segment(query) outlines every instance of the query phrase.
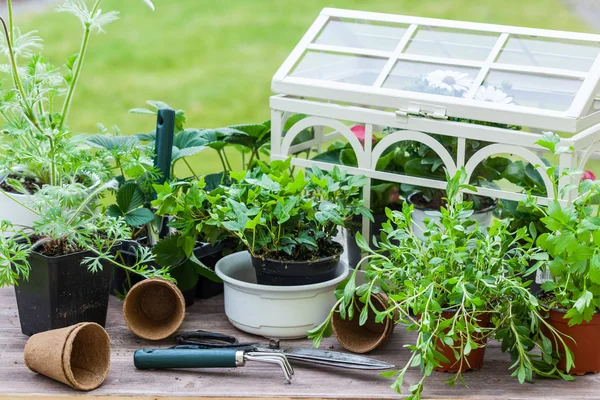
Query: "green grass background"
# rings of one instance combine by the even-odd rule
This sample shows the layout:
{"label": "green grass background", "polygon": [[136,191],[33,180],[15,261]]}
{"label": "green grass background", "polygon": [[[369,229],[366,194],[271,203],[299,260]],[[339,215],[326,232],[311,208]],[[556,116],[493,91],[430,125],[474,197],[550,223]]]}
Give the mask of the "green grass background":
{"label": "green grass background", "polygon": [[[591,31],[558,0],[281,0],[155,0],[156,11],[152,12],[141,0],[104,0],[101,7],[105,11],[114,9],[121,13],[121,19],[105,27],[107,33],[93,36],[70,118],[71,129],[92,134],[99,122],[107,126],[118,125],[124,133],[149,132],[155,124],[151,117],[127,114],[128,109],[142,106],[147,99],[164,100],[175,108],[184,109],[187,113],[190,127],[213,127],[260,121],[269,118],[269,102],[271,78],[324,6],[421,16],[564,30]],[[67,57],[78,51],[82,28],[74,16],[48,11],[32,15],[18,15],[16,24],[27,30],[36,29],[45,41],[44,55],[56,64],[62,64]],[[199,172],[211,172],[219,167],[217,155],[210,150],[190,160]]]}

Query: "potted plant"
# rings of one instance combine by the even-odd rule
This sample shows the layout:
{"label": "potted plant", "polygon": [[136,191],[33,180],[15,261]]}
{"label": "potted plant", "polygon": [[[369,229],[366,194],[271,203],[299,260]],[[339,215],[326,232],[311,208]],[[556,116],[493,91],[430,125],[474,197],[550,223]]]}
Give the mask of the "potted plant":
{"label": "potted plant", "polygon": [[282,285],[297,285],[321,282],[331,279],[344,248],[333,240],[338,230],[354,215],[372,216],[359,199],[358,192],[365,183],[365,177],[350,176],[336,168],[328,175],[315,167],[306,174],[301,170],[293,176],[290,172],[290,159],[286,161],[275,161],[269,166],[259,161],[256,169],[243,173],[231,173],[233,183],[207,192],[204,181],[167,185],[156,188],[159,195],[154,203],[158,208],[158,214],[170,214],[174,219],[171,225],[181,233],[179,244],[190,254],[190,245],[200,234],[213,241],[228,235],[237,238],[247,249],[251,255],[259,284]]}
{"label": "potted plant", "polygon": [[[371,190],[371,207],[376,223],[371,225],[370,233],[378,233],[386,219],[385,208],[400,210],[402,199],[414,205],[413,221],[418,235],[424,237],[425,225],[424,220],[431,217],[426,214],[427,211],[438,211],[444,204],[446,195],[444,190],[374,180]],[[377,163],[377,170],[438,180],[445,180],[445,173],[443,161],[435,151],[425,144],[411,141],[402,141],[389,146],[383,153]],[[481,186],[497,188],[496,181],[502,179],[507,168],[513,161],[503,157],[492,157],[479,164],[472,175],[471,183]],[[336,141],[330,145],[327,151],[314,157],[312,159],[356,167],[358,165],[354,152],[350,145],[340,141]],[[497,200],[468,193],[466,198],[474,203],[474,217],[483,227],[491,223],[494,211],[498,204]],[[350,263],[354,267],[360,259],[360,253],[354,241],[354,234],[362,230],[362,221],[356,219],[348,230],[347,241]],[[458,142],[456,138],[432,134],[432,136],[442,144],[450,154],[457,154]],[[479,141],[469,140],[466,154],[467,159],[487,144]],[[355,126],[350,129],[364,145],[364,126]],[[385,128],[382,134],[386,135],[398,130],[393,128]],[[373,136],[374,145],[381,140],[381,135]],[[477,121],[465,121],[471,123],[477,123]]]}
{"label": "potted plant", "polygon": [[[103,13],[99,10],[100,0],[96,0],[90,9],[84,1],[68,1],[57,8],[57,12],[66,12],[74,15],[80,20],[84,30],[81,48],[78,54],[69,58],[62,68],[55,67],[39,54],[42,40],[32,32],[23,34],[14,24],[12,12],[12,0],[7,0],[8,20],[2,19],[0,49],[7,55],[12,86],[8,90],[0,91],[2,102],[0,113],[5,121],[5,126],[0,132],[0,152],[4,155],[0,160],[0,218],[7,219],[17,225],[30,226],[36,216],[26,205],[27,197],[10,185],[7,177],[18,181],[28,194],[32,194],[45,185],[59,186],[76,182],[92,187],[110,179],[110,167],[103,152],[93,152],[68,128],[67,124],[92,32],[102,32],[105,25],[117,19],[117,13],[113,11]],[[61,105],[60,98],[65,95]],[[4,196],[7,192],[12,196]]]}
{"label": "potted plant", "polygon": [[[461,200],[459,190],[475,191],[474,187],[465,184],[466,173],[462,169],[456,176],[449,180],[445,205],[433,215],[438,218],[439,223],[427,218],[425,240],[416,234],[413,223],[414,205],[405,204],[401,212],[388,210],[389,222],[385,224],[379,239],[374,241],[376,249],[372,250],[361,235],[357,233],[357,241],[362,250],[368,254],[364,259],[367,283],[356,286],[356,271],[340,292],[340,299],[332,312],[339,312],[342,318],[359,318],[360,325],[364,325],[370,312],[375,313],[377,323],[389,319],[407,326],[408,330],[416,333],[416,341],[407,345],[412,354],[405,366],[398,372],[391,372],[389,376],[398,375],[393,387],[401,394],[405,373],[412,367],[419,367],[423,378],[408,388],[409,398],[420,399],[426,378],[435,370],[453,373],[453,377],[446,379],[451,386],[461,378],[464,371],[481,367],[488,337],[500,340],[503,351],[509,352],[514,363],[510,368],[521,383],[532,379],[534,373],[540,376],[564,376],[555,366],[552,342],[560,344],[568,353],[563,336],[545,321],[536,298],[530,294],[519,273],[532,273],[546,261],[547,255],[534,246],[535,228],[523,228],[514,232],[508,230],[509,221],[495,220],[487,230],[480,226],[472,217],[474,212],[472,203]],[[322,325],[309,334],[317,346],[329,330],[332,314]],[[382,291],[388,295],[388,304],[386,310],[376,308],[372,298]],[[528,268],[530,259],[538,260],[534,268]]]}
{"label": "potted plant", "polygon": [[[196,297],[209,297],[222,291],[222,286],[204,281],[196,272],[204,269],[194,267],[191,261],[171,258],[171,238],[158,238],[163,217],[155,215],[150,202],[157,196],[152,186],[164,178],[154,165],[156,132],[129,136],[121,136],[117,128],[113,134],[101,126],[101,133],[87,137],[87,142],[107,152],[113,162],[120,186],[116,192],[115,201],[107,210],[110,216],[123,216],[132,229],[132,238],[123,242],[123,248],[120,253],[126,263],[136,263],[135,248],[141,246],[151,249],[156,256],[156,262],[162,266],[170,269],[184,295],[187,306],[192,305]],[[206,150],[208,141],[200,135],[201,129],[185,129],[186,117],[183,110],[176,111],[173,149],[170,164],[170,176],[174,178],[176,165],[181,161],[187,165],[193,177],[197,176],[186,158]],[[197,261],[215,266],[224,248],[222,245],[198,242],[193,250]],[[123,270],[116,270],[113,282],[113,292],[121,298],[140,278]],[[159,109],[170,108],[166,103],[159,101],[147,101],[148,105],[154,109],[139,108],[131,110],[132,113],[156,115]]]}
{"label": "potted plant", "polygon": [[[540,295],[542,300],[549,308],[549,324],[564,335],[568,336],[567,343],[573,352],[573,360],[560,347],[556,350],[562,355],[558,365],[561,370],[577,375],[600,372],[600,346],[597,339],[600,332],[600,235],[600,217],[597,205],[600,198],[600,181],[594,180],[589,172],[563,170],[559,175],[554,161],[547,169],[547,174],[553,183],[554,197],[546,207],[538,205],[531,195],[521,205],[527,209],[532,210],[542,215],[541,221],[544,225],[546,232],[539,236],[536,243],[550,255],[546,281],[541,285],[544,292]],[[557,135],[548,133],[537,144],[549,149],[555,161],[561,153],[572,152],[572,148],[558,147],[561,138]],[[578,185],[567,185],[560,193],[558,187],[559,179],[570,176],[584,177]],[[576,190],[576,197],[567,205],[560,204],[559,197]]]}
{"label": "potted plant", "polygon": [[119,262],[114,251],[120,247],[120,241],[130,237],[129,227],[123,218],[115,218],[98,210],[100,197],[106,190],[117,185],[114,180],[91,191],[85,185],[76,183],[59,186],[46,185],[32,195],[26,193],[17,181],[10,181],[11,185],[25,194],[30,211],[36,215],[36,220],[31,227],[15,227],[5,220],[0,223],[0,252],[3,256],[0,265],[0,287],[14,284],[22,331],[28,335],[47,330],[69,326],[81,322],[94,322],[105,325],[111,274],[113,265],[148,278],[155,277],[172,280],[165,269],[157,269],[148,265],[152,260],[151,252],[141,249],[138,255],[138,263],[131,266]]}

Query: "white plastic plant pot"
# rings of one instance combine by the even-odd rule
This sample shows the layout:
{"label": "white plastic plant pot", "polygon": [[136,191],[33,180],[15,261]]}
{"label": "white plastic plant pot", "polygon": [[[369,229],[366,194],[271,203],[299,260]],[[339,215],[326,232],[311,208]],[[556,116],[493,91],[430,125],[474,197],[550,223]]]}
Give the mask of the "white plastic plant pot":
{"label": "white plastic plant pot", "polygon": [[[416,235],[420,238],[425,238],[424,234],[427,230],[426,226],[425,219],[429,219],[435,221],[439,226],[439,217],[433,216],[427,214],[428,211],[438,211],[418,208],[415,207],[412,215],[413,229]],[[488,227],[492,224],[493,218],[493,213],[497,206],[497,205],[480,211],[476,211],[471,218],[477,222],[480,227]]]}
{"label": "white plastic plant pot", "polygon": [[2,191],[0,189],[0,220],[6,220],[12,223],[16,227],[31,227],[38,218],[38,215],[18,203],[21,203],[27,205],[29,202],[29,198],[25,195],[21,194],[9,193],[10,197]]}
{"label": "white plastic plant pot", "polygon": [[260,285],[256,283],[255,269],[253,268],[250,254],[245,251],[232,254],[221,259],[216,265],[216,273],[224,282],[224,290],[225,312],[230,322],[240,330],[253,334],[271,338],[284,338],[289,339],[306,337],[307,331],[316,327],[325,320],[336,301],[334,293],[336,286],[348,276],[349,269],[346,263],[339,261],[336,277],[329,281],[315,284],[298,286],[278,286]]}

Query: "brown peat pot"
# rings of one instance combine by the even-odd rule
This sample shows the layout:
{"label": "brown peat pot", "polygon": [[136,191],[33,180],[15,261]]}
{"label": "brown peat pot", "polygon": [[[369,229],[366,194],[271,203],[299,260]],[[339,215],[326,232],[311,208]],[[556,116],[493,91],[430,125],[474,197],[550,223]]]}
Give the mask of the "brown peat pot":
{"label": "brown peat pot", "polygon": [[333,244],[337,249],[336,255],[322,258],[316,261],[284,261],[252,257],[252,264],[256,272],[257,283],[262,285],[279,286],[295,286],[315,284],[328,281],[336,278],[336,272],[340,257],[344,250],[342,245],[334,242]]}
{"label": "brown peat pot", "polygon": [[167,338],[178,330],[185,318],[185,303],[183,295],[179,288],[174,284],[165,280],[154,278],[141,281],[130,289],[123,304],[123,317],[130,330],[140,338],[148,340],[161,340]]}
{"label": "brown peat pot", "polygon": [[[356,311],[353,319],[342,319],[339,313],[334,313],[332,319],[332,329],[340,344],[347,350],[354,353],[366,353],[375,349],[387,341],[393,332],[395,326],[395,322],[389,318],[380,323],[375,322],[375,314],[370,308],[367,319],[367,322],[361,327],[359,323],[359,315],[360,311]],[[384,311],[388,305],[388,299],[385,294],[381,293],[372,296],[372,303],[378,311]]]}
{"label": "brown peat pot", "polygon": [[95,389],[103,383],[107,376],[110,366],[110,339],[107,333],[100,325],[93,323],[80,323],[69,327],[39,333],[32,336],[28,341],[24,350],[24,358],[26,366],[32,371],[41,374],[79,390],[87,391]]}
{"label": "brown peat pot", "polygon": [[[449,361],[449,363],[444,363],[440,362],[440,366],[434,368],[435,371],[452,373],[463,372],[470,370],[477,370],[481,368],[484,362],[485,348],[487,341],[487,335],[483,335],[479,338],[475,338],[474,341],[482,347],[472,350],[468,356],[462,358],[462,364],[460,359],[455,358],[452,348],[448,346],[438,339],[437,343],[439,352],[445,356]],[[490,324],[490,314],[482,314],[478,316],[478,325],[482,328],[488,328]],[[442,318],[449,319],[453,317],[454,313],[452,312],[442,312]]]}
{"label": "brown peat pot", "polygon": [[[589,323],[584,321],[580,324],[572,326],[568,326],[568,319],[564,319],[565,311],[553,309],[549,313],[548,321],[551,326],[561,333],[568,336],[574,340],[564,338],[565,342],[574,355],[574,366],[568,373],[576,375],[583,375],[587,373],[596,373],[600,372],[600,314],[595,314]],[[564,351],[561,345],[557,350],[561,357],[558,363],[558,368],[564,371],[566,370],[566,363]]]}

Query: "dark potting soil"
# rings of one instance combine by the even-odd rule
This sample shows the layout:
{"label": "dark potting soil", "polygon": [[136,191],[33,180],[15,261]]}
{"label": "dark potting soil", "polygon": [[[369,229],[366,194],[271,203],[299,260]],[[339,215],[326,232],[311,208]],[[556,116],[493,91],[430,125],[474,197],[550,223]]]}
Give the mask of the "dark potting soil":
{"label": "dark potting soil", "polygon": [[[31,178],[26,178],[20,177],[16,175],[8,175],[8,178],[15,179],[19,181],[27,191],[30,195],[36,192],[40,189],[40,185],[38,180]],[[21,194],[5,181],[0,182],[0,189],[8,193]]]}
{"label": "dark potting soil", "polygon": [[[430,202],[422,193],[418,192],[411,196],[411,202],[418,208],[423,209],[427,209],[438,210],[443,207],[447,206],[447,202],[440,196],[433,197]],[[471,195],[468,195],[465,197],[466,201],[473,201],[473,197],[475,197],[479,200],[479,207],[476,207],[475,211],[485,210],[496,205],[496,200],[488,197]],[[474,202],[476,205],[478,202]]]}
{"label": "dark potting soil", "polygon": [[[52,240],[34,249],[37,252],[45,256],[50,257],[56,257],[63,256],[80,252],[86,250],[67,240],[63,239],[58,240]],[[45,238],[38,236],[34,236],[29,239],[34,243],[40,240],[42,240]]]}
{"label": "dark potting soil", "polygon": [[258,258],[263,258],[283,262],[314,262],[327,257],[331,257],[340,254],[343,250],[343,246],[336,242],[322,241],[318,241],[319,248],[319,252],[312,252],[303,247],[298,248],[299,251],[294,252],[290,255],[284,252],[271,253],[265,254],[257,254]]}

